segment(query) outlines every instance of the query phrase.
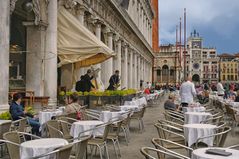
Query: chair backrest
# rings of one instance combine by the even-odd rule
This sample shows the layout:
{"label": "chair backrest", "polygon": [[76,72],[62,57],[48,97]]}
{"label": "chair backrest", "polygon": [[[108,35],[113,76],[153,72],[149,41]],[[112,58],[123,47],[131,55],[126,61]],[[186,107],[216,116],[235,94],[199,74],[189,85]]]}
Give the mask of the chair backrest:
{"label": "chair backrest", "polygon": [[[11,144],[12,143],[6,143],[8,149],[9,155],[11,159],[19,159],[20,157],[20,150],[19,146]],[[21,142],[20,138],[17,132],[13,131],[14,132],[8,132],[4,134],[3,135],[3,139],[17,144],[20,144]]]}
{"label": "chair backrest", "polygon": [[67,118],[63,118],[63,120],[58,120],[58,122],[60,122],[62,132],[64,135],[65,136],[70,136],[70,129],[72,125],[72,124],[68,122]]}
{"label": "chair backrest", "polygon": [[46,123],[48,131],[50,138],[63,138],[63,134],[60,129],[59,122],[56,120],[51,120]]}
{"label": "chair backrest", "polygon": [[185,159],[181,157],[171,153],[163,151],[164,150],[161,150],[149,147],[142,147],[140,150],[141,154],[146,158],[144,159],[157,159],[157,158],[151,155],[150,152],[152,153],[152,152],[165,155],[172,158],[177,159]]}
{"label": "chair backrest", "polygon": [[91,137],[92,136],[89,136],[85,137],[81,137],[81,139],[75,142],[74,143],[75,147],[76,145],[76,152],[75,156],[76,154],[75,158],[78,159],[84,159],[85,153],[86,153],[86,149],[88,144],[88,142]]}
{"label": "chair backrest", "polygon": [[225,125],[224,130],[221,134],[221,135],[218,145],[215,146],[222,147],[224,146],[228,133],[231,131],[231,128],[227,126],[226,127]]}
{"label": "chair backrest", "polygon": [[112,123],[109,123],[105,125],[104,133],[103,134],[103,138],[102,138],[105,142],[107,139],[107,137]]}
{"label": "chair backrest", "polygon": [[9,121],[7,122],[5,122],[0,125],[0,139],[3,139],[3,134],[10,131],[11,123],[13,122]]}
{"label": "chair backrest", "polygon": [[200,143],[203,139],[208,138],[214,137],[214,141],[213,144],[214,144],[213,146],[219,147],[223,147],[226,139],[227,138],[227,134],[231,131],[231,127],[226,126],[223,128],[219,128],[222,129],[218,132],[212,135],[202,137],[197,139],[196,143],[195,147],[196,145],[196,149],[198,147],[198,143]]}
{"label": "chair backrest", "polygon": [[[192,154],[190,153],[194,150],[193,149],[184,145],[168,140],[159,138],[154,138],[151,140],[156,149],[161,149],[167,152],[172,153],[176,155],[180,156],[184,158],[190,158],[188,157],[183,155],[169,149],[164,145],[173,145],[175,147],[179,147],[179,148],[187,150],[189,153],[187,154]],[[164,156],[161,155],[160,157],[160,154],[158,154],[158,156],[160,159],[164,157]]]}

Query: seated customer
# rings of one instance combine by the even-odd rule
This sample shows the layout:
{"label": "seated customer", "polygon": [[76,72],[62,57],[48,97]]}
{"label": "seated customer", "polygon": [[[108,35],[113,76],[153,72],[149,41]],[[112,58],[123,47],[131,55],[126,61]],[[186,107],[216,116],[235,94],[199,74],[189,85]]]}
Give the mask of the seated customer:
{"label": "seated customer", "polygon": [[68,100],[66,102],[67,105],[65,109],[66,114],[77,113],[80,109],[81,107],[78,103],[78,98],[76,94],[71,94],[68,98]]}
{"label": "seated customer", "polygon": [[[28,114],[24,109],[22,105],[21,106],[22,96],[20,93],[17,93],[13,95],[13,100],[10,107],[10,112],[13,120],[18,120],[22,118],[20,117],[24,117],[28,116]],[[32,128],[32,133],[38,135],[40,135],[39,131],[40,125],[40,123],[35,119],[31,117],[33,116],[27,118],[27,120],[30,125]]]}
{"label": "seated customer", "polygon": [[239,90],[237,90],[237,96],[235,98],[235,102],[239,102]]}
{"label": "seated customer", "polygon": [[179,106],[174,103],[175,99],[175,96],[172,94],[170,94],[169,97],[169,99],[165,101],[164,106],[164,107],[166,110],[170,110],[179,111]]}

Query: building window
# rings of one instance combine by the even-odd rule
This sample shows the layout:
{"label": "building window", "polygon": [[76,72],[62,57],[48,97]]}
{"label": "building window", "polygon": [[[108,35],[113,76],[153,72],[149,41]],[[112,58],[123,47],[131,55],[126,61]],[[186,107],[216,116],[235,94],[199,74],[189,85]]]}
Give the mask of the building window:
{"label": "building window", "polygon": [[234,78],[233,75],[231,75],[231,79],[233,82]]}
{"label": "building window", "polygon": [[237,74],[235,77],[235,81],[239,80],[237,78]]}
{"label": "building window", "polygon": [[225,78],[225,75],[223,75],[223,80],[227,80]]}
{"label": "building window", "polygon": [[230,75],[228,75],[227,78],[227,80],[230,80]]}

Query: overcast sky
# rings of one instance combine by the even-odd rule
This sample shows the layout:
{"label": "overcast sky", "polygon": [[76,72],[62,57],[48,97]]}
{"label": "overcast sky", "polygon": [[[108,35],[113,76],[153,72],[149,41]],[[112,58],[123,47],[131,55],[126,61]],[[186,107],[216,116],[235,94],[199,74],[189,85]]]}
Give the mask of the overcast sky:
{"label": "overcast sky", "polygon": [[239,0],[159,0],[160,36],[160,44],[175,43],[175,36],[176,25],[179,24],[179,18],[182,17],[183,19],[183,8],[187,8],[187,34],[188,36],[195,28],[199,33],[204,39],[204,46],[209,47],[216,47],[219,54],[226,52],[231,53],[239,52]]}

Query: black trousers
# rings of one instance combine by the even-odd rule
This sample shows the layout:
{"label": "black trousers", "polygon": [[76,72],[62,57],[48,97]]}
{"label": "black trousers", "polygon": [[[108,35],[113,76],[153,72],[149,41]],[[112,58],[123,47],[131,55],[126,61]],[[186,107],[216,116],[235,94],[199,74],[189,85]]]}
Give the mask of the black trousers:
{"label": "black trousers", "polygon": [[188,103],[181,103],[182,107],[188,107]]}

